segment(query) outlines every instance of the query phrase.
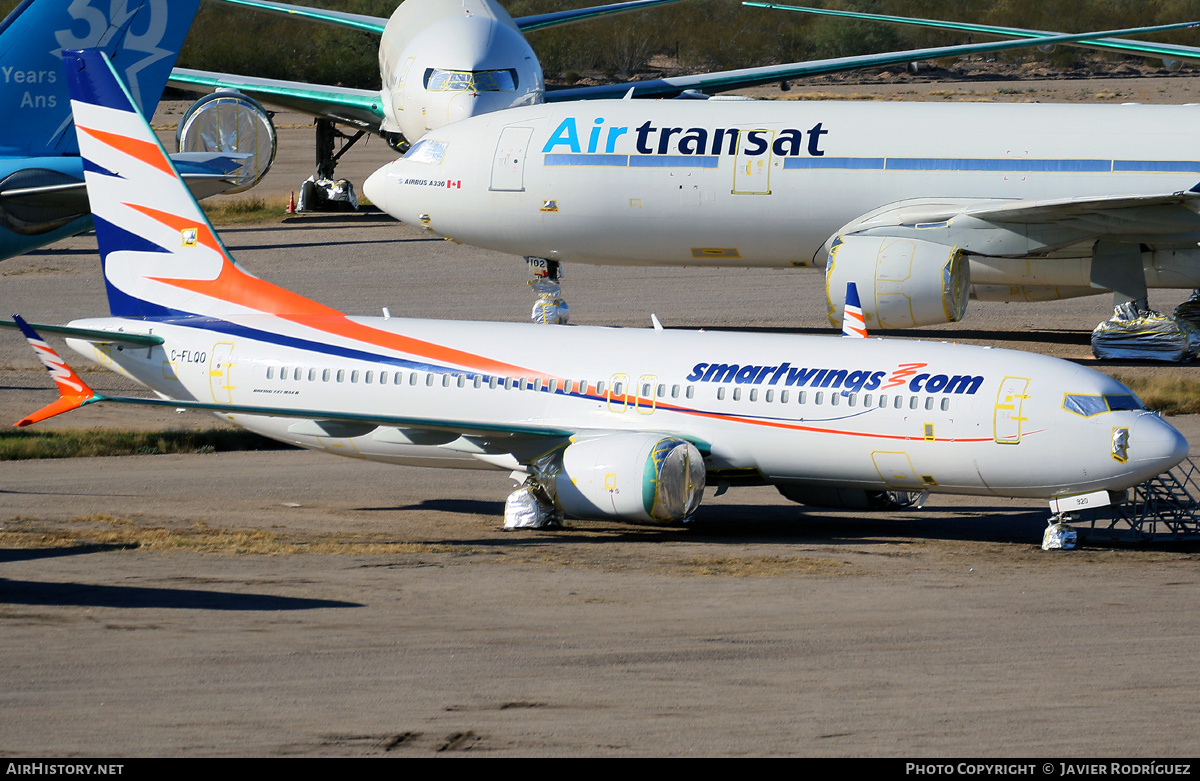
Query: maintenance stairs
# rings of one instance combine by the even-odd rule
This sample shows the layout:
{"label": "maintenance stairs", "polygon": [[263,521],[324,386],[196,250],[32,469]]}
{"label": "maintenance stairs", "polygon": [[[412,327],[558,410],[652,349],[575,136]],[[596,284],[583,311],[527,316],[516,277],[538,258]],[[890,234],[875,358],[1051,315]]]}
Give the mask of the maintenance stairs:
{"label": "maintenance stairs", "polygon": [[1124,502],[1094,511],[1090,520],[1085,517],[1068,521],[1082,540],[1092,543],[1151,543],[1200,540],[1200,470],[1190,459],[1186,459],[1174,468],[1130,489]]}

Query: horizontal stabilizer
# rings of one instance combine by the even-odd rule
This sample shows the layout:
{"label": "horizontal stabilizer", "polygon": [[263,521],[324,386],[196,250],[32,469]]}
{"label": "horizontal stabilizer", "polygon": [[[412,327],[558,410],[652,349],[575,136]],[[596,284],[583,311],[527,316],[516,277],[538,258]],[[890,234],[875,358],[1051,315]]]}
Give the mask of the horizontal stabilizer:
{"label": "horizontal stabilizer", "polygon": [[[49,333],[68,338],[77,338],[97,344],[126,344],[144,347],[161,345],[164,341],[161,337],[147,334],[113,332],[101,330],[42,324],[26,324],[26,326],[41,333]],[[22,328],[21,323],[14,320],[0,320],[0,327],[15,328]]]}

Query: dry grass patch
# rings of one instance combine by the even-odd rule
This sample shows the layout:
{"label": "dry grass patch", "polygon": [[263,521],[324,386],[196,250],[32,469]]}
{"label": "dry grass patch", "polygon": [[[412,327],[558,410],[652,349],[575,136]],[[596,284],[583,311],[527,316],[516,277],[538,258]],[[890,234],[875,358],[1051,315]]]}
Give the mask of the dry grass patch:
{"label": "dry grass patch", "polygon": [[214,428],[202,430],[174,430],[141,432],[108,429],[20,430],[0,430],[0,461],[51,458],[97,457],[136,455],[206,453],[289,448],[290,447],[241,429]]}
{"label": "dry grass patch", "polygon": [[740,556],[708,556],[698,555],[682,561],[675,565],[676,574],[688,576],[747,577],[816,576],[841,576],[855,573],[855,568],[847,562],[808,557]]}
{"label": "dry grass patch", "polygon": [[242,198],[227,198],[219,200],[206,199],[201,204],[210,221],[215,225],[248,224],[257,224],[280,220],[287,214],[288,199],[265,199],[256,195]]}
{"label": "dry grass patch", "polygon": [[312,534],[254,529],[249,530],[213,528],[200,521],[175,528],[149,523],[144,519],[96,514],[73,518],[66,526],[45,524],[25,518],[12,518],[0,532],[0,548],[61,548],[97,545],[134,548],[153,551],[190,551],[229,555],[266,555],[270,556],[304,554],[379,555],[407,555],[451,552],[451,547],[420,543],[397,542],[383,536],[353,533],[337,534]]}

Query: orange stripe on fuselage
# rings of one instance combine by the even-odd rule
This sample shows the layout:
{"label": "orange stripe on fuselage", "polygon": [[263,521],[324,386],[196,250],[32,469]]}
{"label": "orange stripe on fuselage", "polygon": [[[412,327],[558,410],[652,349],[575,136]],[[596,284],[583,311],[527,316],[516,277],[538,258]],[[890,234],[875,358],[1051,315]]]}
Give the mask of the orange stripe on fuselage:
{"label": "orange stripe on fuselage", "polygon": [[76,129],[84,132],[103,143],[152,166],[174,177],[174,171],[162,150],[157,144],[130,138],[122,135],[81,126],[76,123]]}

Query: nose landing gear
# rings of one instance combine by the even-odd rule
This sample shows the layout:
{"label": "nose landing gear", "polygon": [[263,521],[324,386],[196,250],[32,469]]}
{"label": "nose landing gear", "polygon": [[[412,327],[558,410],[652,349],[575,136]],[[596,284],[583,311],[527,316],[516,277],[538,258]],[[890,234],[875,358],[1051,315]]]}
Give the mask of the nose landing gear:
{"label": "nose landing gear", "polygon": [[540,324],[567,324],[569,317],[569,306],[562,297],[561,286],[562,272],[559,261],[527,256],[526,260],[533,278],[529,283],[536,296],[531,315],[532,322]]}

